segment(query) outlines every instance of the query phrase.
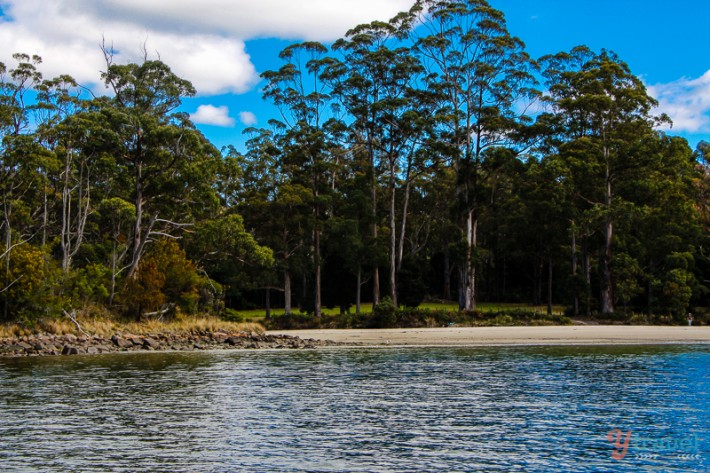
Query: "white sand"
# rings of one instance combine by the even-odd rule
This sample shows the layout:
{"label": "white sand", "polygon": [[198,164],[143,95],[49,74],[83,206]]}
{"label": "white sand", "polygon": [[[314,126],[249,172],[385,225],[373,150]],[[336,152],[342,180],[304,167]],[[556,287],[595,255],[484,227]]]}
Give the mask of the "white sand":
{"label": "white sand", "polygon": [[272,331],[267,334],[285,334],[306,339],[328,340],[366,346],[470,346],[493,345],[601,345],[689,343],[710,343],[710,326],[698,327],[676,326],[634,326],[575,325],[571,326],[497,327],[461,327],[404,329],[310,330]]}

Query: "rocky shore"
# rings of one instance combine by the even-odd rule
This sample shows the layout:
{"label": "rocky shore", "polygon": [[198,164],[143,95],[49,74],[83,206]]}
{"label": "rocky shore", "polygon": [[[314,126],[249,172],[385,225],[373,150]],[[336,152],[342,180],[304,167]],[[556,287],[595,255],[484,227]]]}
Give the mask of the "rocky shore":
{"label": "rocky shore", "polygon": [[343,345],[338,342],[301,338],[284,334],[270,335],[253,332],[229,333],[218,331],[187,335],[167,334],[141,335],[122,334],[118,333],[108,338],[98,336],[54,335],[34,335],[0,339],[0,357],[6,357],[97,354],[120,352],[151,351],[189,351],[219,349],[313,349],[318,347]]}

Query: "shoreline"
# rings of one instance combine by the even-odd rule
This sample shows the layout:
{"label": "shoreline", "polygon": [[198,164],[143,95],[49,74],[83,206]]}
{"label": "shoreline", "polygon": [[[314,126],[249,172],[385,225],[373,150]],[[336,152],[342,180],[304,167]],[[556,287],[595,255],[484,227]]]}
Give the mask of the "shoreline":
{"label": "shoreline", "polygon": [[265,350],[335,348],[480,347],[511,346],[584,346],[665,345],[710,344],[710,326],[694,327],[678,326],[574,325],[567,326],[446,327],[440,328],[278,330],[261,333],[253,332],[206,331],[199,334],[168,334],[164,333],[140,335],[117,333],[110,337],[65,335],[32,335],[0,339],[0,359],[5,358],[70,355],[92,355],[127,352],[178,352],[225,350]]}
{"label": "shoreline", "polygon": [[398,329],[320,329],[316,330],[268,331],[267,334],[279,336],[286,334],[302,338],[309,338],[332,342],[341,345],[361,347],[445,347],[510,346],[629,345],[700,344],[710,344],[710,326],[695,327],[679,326],[632,326],[610,325],[575,325],[571,326],[521,326],[499,327],[461,327]]}
{"label": "shoreline", "polygon": [[77,336],[72,334],[58,335],[39,334],[0,339],[0,358],[35,357],[48,356],[95,355],[115,353],[138,352],[181,352],[218,350],[307,349],[341,345],[332,341],[304,339],[286,334],[281,335],[250,332],[237,332],[215,331],[196,334],[175,334],[165,333],[138,335],[127,333],[116,333],[110,337],[94,336]]}

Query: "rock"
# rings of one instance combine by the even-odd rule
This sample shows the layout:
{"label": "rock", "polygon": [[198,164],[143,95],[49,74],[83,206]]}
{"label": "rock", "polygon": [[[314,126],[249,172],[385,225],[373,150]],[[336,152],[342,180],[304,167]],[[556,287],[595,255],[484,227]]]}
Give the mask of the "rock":
{"label": "rock", "polygon": [[101,353],[100,349],[96,347],[92,346],[90,347],[88,347],[86,351],[87,354],[93,355]]}
{"label": "rock", "polygon": [[65,345],[63,348],[61,355],[77,355],[80,353],[79,352],[78,348],[69,346],[70,345]]}
{"label": "rock", "polygon": [[63,337],[64,341],[68,343],[74,343],[77,341],[77,337],[75,335],[71,334],[65,334]]}
{"label": "rock", "polygon": [[226,343],[232,346],[243,345],[244,341],[245,340],[241,337],[230,337],[225,340],[225,344]]}
{"label": "rock", "polygon": [[116,335],[113,335],[111,339],[111,340],[118,348],[122,349],[126,349],[133,346],[132,342]]}
{"label": "rock", "polygon": [[143,344],[142,344],[144,348],[148,348],[153,350],[161,348],[160,347],[160,343],[153,339],[149,338],[144,338],[143,340]]}
{"label": "rock", "polygon": [[21,347],[23,350],[28,351],[33,349],[33,346],[28,343],[24,341],[21,341],[16,344]]}

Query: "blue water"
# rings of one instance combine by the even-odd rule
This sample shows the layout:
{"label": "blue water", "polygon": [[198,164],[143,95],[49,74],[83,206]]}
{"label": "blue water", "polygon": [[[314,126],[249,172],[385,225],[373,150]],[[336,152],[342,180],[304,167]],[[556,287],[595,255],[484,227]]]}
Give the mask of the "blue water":
{"label": "blue water", "polygon": [[480,472],[710,472],[710,346],[664,346],[660,347],[560,347],[357,349],[111,355],[0,360],[0,471],[25,472],[417,472],[443,471]]}

